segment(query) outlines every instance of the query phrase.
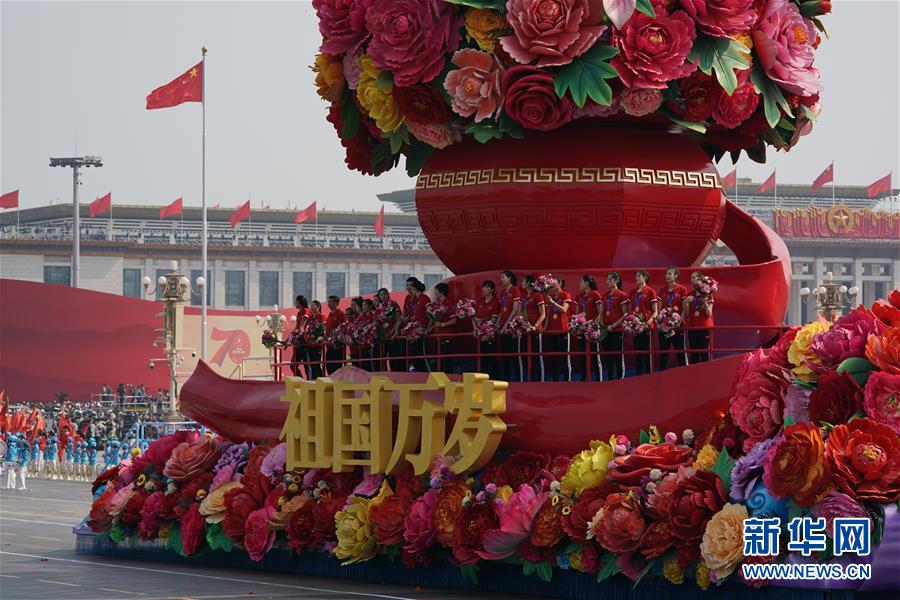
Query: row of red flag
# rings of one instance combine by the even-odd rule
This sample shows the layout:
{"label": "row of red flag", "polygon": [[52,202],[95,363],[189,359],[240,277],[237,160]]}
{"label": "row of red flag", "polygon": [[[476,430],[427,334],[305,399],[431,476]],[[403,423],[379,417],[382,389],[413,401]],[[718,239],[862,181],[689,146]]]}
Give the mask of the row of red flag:
{"label": "row of red flag", "polygon": [[[888,174],[867,186],[867,197],[872,198],[891,191],[892,173]],[[817,190],[829,183],[834,183],[834,164],[833,162],[812,182],[811,190]],[[764,193],[769,190],[775,188],[777,182],[776,177],[776,171],[773,171],[771,175],[758,187],[755,193],[760,194]],[[735,169],[723,177],[721,182],[724,188],[735,187],[737,183],[737,169]]]}

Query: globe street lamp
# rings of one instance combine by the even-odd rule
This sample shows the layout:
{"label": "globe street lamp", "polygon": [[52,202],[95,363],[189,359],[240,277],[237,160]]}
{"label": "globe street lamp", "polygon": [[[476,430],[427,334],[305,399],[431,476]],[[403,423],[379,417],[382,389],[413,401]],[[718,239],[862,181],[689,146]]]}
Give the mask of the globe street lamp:
{"label": "globe street lamp", "polygon": [[801,297],[807,303],[816,302],[818,314],[824,319],[833,323],[842,313],[845,307],[852,307],[855,303],[860,289],[856,286],[851,287],[833,282],[833,272],[826,272],[824,282],[814,289],[805,287],[800,290]]}

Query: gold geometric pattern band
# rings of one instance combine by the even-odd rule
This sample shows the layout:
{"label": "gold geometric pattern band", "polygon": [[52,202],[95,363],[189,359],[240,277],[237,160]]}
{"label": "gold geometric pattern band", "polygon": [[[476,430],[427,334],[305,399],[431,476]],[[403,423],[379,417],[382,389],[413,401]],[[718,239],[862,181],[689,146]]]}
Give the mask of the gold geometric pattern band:
{"label": "gold geometric pattern band", "polygon": [[630,183],[697,188],[722,188],[717,173],[622,167],[554,167],[548,168],[520,167],[514,168],[480,169],[440,173],[420,174],[416,183],[416,189],[434,189],[508,183],[527,184],[574,183]]}

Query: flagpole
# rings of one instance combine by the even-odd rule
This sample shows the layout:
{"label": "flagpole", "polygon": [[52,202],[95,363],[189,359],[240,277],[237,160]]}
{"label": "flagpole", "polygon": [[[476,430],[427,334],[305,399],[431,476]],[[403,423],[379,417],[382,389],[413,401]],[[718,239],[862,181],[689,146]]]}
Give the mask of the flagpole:
{"label": "flagpole", "polygon": [[207,336],[207,307],[208,287],[212,282],[208,280],[208,264],[207,241],[208,233],[206,192],[206,140],[205,111],[207,92],[205,84],[206,69],[205,64],[207,50],[204,46],[201,50],[202,58],[201,64],[202,106],[202,179],[201,195],[202,201],[201,270],[205,283],[204,287],[201,291],[201,327],[200,356],[202,360],[206,360]]}
{"label": "flagpole", "polygon": [[735,164],[735,168],[734,170],[735,174],[734,193],[734,204],[737,205],[738,203],[738,176],[737,167]]}
{"label": "flagpole", "polygon": [[834,174],[834,162],[833,160],[831,167],[832,171],[831,176],[832,174],[832,207],[834,207],[836,202],[835,199],[835,190],[836,184]]}
{"label": "flagpole", "polygon": [[773,174],[775,178],[774,182],[774,192],[776,209],[780,209],[778,201],[777,188],[777,168]]}

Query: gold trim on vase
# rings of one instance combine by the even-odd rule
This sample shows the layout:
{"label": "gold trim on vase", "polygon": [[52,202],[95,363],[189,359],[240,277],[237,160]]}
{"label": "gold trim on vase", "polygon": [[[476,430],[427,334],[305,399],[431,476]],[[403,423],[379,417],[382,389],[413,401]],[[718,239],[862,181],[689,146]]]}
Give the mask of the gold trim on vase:
{"label": "gold trim on vase", "polygon": [[481,185],[500,184],[553,184],[582,183],[629,183],[694,188],[722,188],[718,175],[713,172],[701,172],[625,167],[555,167],[549,168],[519,167],[513,168],[479,169],[461,171],[420,174],[417,179],[416,189],[440,189]]}

